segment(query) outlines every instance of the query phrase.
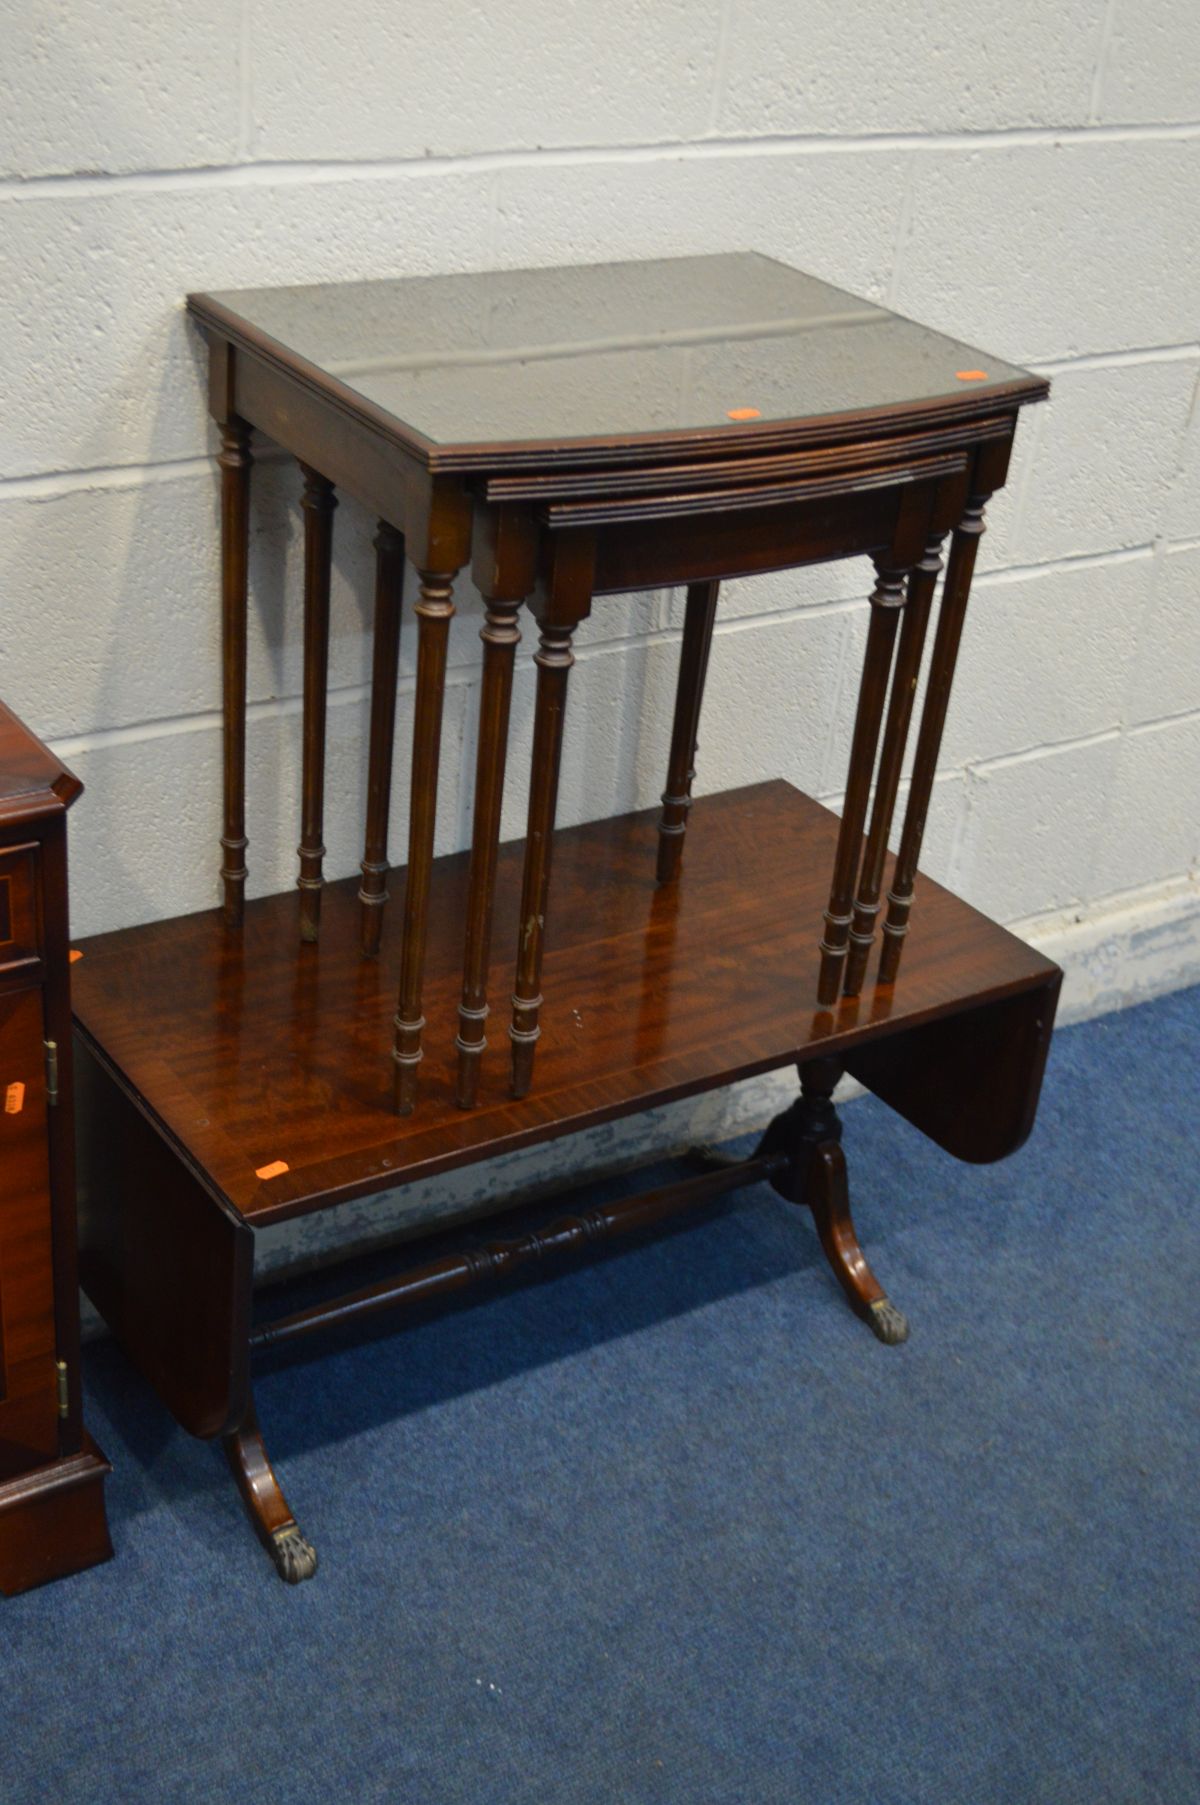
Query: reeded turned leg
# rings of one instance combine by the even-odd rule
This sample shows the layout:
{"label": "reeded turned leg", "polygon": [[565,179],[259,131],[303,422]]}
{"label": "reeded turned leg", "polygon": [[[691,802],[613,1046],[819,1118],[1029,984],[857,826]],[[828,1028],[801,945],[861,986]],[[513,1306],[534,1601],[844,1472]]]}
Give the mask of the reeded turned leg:
{"label": "reeded turned leg", "polygon": [[874,938],[875,921],[879,910],[884,867],[934,589],[940,568],[940,539],[932,539],[926,547],[923,558],[910,574],[908,596],[897,654],[866,850],[854,905],[844,986],[845,995],[859,995]]}
{"label": "reeded turned leg", "polygon": [[851,904],[862,851],[862,840],[899,613],[904,604],[904,572],[877,565],[878,581],[870,600],[871,611],[851,749],[845,803],[838,837],[829,904],[825,912],[826,930],[820,946],[821,958],[817,997],[822,1005],[833,1005],[839,994],[851,920]]}
{"label": "reeded turned leg", "polygon": [[480,636],[484,644],[472,840],[468,881],[467,918],[462,995],[459,1008],[457,1102],[462,1107],[472,1107],[477,1099],[487,1013],[486,989],[491,946],[493,897],[501,817],[515,651],[521,636],[516,622],[520,603],[489,599]]}
{"label": "reeded turned leg", "polygon": [[380,946],[383,910],[387,897],[387,855],[405,554],[404,537],[386,521],[380,520],[375,540],[376,568],[374,630],[366,826],[360,890],[361,946],[364,956],[376,956]]}
{"label": "reeded turned leg", "polygon": [[720,583],[713,581],[688,586],[666,790],[662,794],[663,810],[658,829],[657,881],[662,885],[678,876],[690,806],[699,723]]}
{"label": "reeded turned leg", "polygon": [[935,775],[980,536],[984,532],[983,512],[988,495],[972,495],[961,523],[954,529],[934,644],[904,823],[884,924],[879,974],[880,983],[893,983],[898,971],[904,936],[907,932],[914,883]]}
{"label": "reeded turned leg", "polygon": [[399,993],[393,1052],[395,1109],[404,1116],[413,1112],[417,1088],[417,1068],[422,1057],[421,1037],[425,1024],[421,1010],[429,896],[436,818],[437,790],[449,625],[454,612],[452,590],[453,574],[421,570],[420,598],[415,607],[419,628],[412,762],[409,846]]}
{"label": "reeded turned leg", "polygon": [[246,878],[245,783],[249,497],[251,466],[250,427],[233,415],[223,422],[221,449],[218,458],[221,480],[222,626],[224,816],[222,878],[224,920],[233,929],[242,924]]}
{"label": "reeded turned leg", "polygon": [[329,646],[332,520],[337,503],[332,483],[315,470],[302,464],[304,531],[304,665],[303,694],[302,828],[299,848],[300,936],[307,943],[318,939],[323,878],[323,812]]}
{"label": "reeded turned leg", "polygon": [[280,1577],[288,1584],[297,1584],[312,1577],[318,1567],[316,1551],[302,1534],[288,1506],[266,1452],[253,1402],[249,1404],[242,1428],[223,1438],[223,1448],[252,1526],[273,1561]]}
{"label": "reeded turned leg", "polygon": [[511,1094],[519,1099],[528,1093],[532,1080],[535,1044],[539,1036],[540,984],[568,675],[574,660],[570,642],[576,623],[561,625],[545,622],[542,627],[536,659],[538,674],[527,835],[511,1030],[512,1049]]}

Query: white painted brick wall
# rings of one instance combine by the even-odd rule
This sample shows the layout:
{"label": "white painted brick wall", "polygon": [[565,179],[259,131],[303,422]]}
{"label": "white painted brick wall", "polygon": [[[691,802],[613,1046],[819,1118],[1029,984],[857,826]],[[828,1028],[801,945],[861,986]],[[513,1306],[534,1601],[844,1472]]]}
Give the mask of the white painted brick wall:
{"label": "white painted brick wall", "polygon": [[[0,690],[80,771],[89,788],[74,817],[73,920],[81,933],[212,902],[219,803],[215,496],[199,343],[181,311],[186,290],[757,247],[1054,377],[1054,399],[1022,424],[1009,489],[994,503],[927,845],[929,867],[1002,918],[1044,922],[1155,899],[1196,879],[1200,804],[1200,10],[1193,0],[1018,0],[1006,7],[869,0],[851,10],[808,0],[411,1],[402,7],[295,0],[221,0],[200,12],[160,0],[76,0],[54,9],[8,5],[0,82]],[[730,585],[714,650],[698,783],[701,791],[779,773],[836,800],[842,781],[869,572],[849,566]],[[651,802],[661,786],[680,612],[678,595],[602,601],[581,636],[563,768],[564,820]],[[290,882],[296,827],[300,564],[295,472],[280,463],[261,472],[253,550],[251,865],[256,892]],[[334,872],[354,869],[362,808],[372,522],[349,501],[336,514],[329,841]],[[439,844],[464,842],[475,726],[478,602],[466,592],[452,642]],[[517,683],[506,833],[520,833],[532,694],[527,664]],[[414,632],[406,619],[400,745],[408,728]],[[407,812],[399,782],[392,851],[401,854]]]}

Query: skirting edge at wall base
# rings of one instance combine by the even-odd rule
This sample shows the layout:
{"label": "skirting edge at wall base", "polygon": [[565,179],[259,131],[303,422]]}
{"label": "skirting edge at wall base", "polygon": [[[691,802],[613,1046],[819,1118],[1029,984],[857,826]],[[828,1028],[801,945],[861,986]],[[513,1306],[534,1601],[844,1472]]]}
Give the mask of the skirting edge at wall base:
{"label": "skirting edge at wall base", "polygon": [[1111,899],[1083,913],[1034,918],[1013,925],[1013,931],[1062,965],[1065,976],[1057,1019],[1060,1026],[1106,1014],[1200,982],[1200,874]]}
{"label": "skirting edge at wall base", "polygon": [[[521,1200],[669,1156],[693,1144],[718,1142],[761,1127],[796,1095],[796,1075],[787,1069],[571,1136],[565,1169],[563,1144],[553,1141],[446,1175],[409,1190],[392,1191],[258,1233],[255,1268],[260,1278],[277,1279],[408,1236],[432,1217],[446,1224],[475,1214],[492,1199]],[[1013,924],[1014,930],[1064,967],[1065,976],[1058,1025],[1089,1019],[1200,982],[1200,879],[1182,879],[1119,899],[1084,915],[1061,914]],[[102,1326],[85,1301],[84,1335],[102,1332]],[[847,1081],[838,1098],[849,1102],[861,1089]]]}

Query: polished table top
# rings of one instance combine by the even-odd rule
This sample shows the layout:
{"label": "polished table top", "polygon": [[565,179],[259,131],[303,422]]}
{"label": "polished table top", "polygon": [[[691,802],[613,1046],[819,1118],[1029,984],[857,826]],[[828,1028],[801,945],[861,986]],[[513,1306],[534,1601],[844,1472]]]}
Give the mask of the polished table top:
{"label": "polished table top", "polygon": [[462,469],[494,463],[497,444],[510,452],[612,443],[713,440],[714,434],[755,442],[789,425],[978,412],[1043,397],[1046,380],[755,252],[663,260],[233,291],[188,298],[199,320],[314,382],[330,397],[380,423],[429,463]]}

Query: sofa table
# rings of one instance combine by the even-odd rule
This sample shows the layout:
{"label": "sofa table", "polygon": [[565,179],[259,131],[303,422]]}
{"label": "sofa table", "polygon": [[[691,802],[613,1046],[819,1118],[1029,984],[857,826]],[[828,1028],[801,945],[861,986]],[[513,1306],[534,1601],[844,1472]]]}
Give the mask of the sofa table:
{"label": "sofa table", "polygon": [[[812,1210],[825,1253],[852,1304],[884,1342],[903,1340],[907,1324],[872,1273],[853,1231],[833,1086],[848,1071],[956,1157],[989,1162],[1020,1146],[1034,1118],[1061,975],[1055,966],[917,871],[985,503],[1004,482],[1019,409],[1049,390],[1035,377],[768,259],[751,254],[191,296],[189,306],[209,345],[210,405],[221,432],[224,775],[221,907],[94,938],[75,972],[83,1172],[82,1273],[89,1294],[182,1425],[223,1443],[253,1523],[285,1580],[308,1578],[316,1562],[272,1472],[254,1411],[249,1373],[254,1349],[511,1270],[528,1259],[649,1222],[759,1179]],[[392,1279],[255,1324],[252,1303],[255,1229],[789,1064],[799,1067],[801,1092],[748,1161],[701,1160],[693,1177],[621,1203],[440,1250]],[[871,559],[874,581],[841,819],[780,780],[691,801],[704,689],[723,579],[853,556]],[[297,457],[305,535],[303,781],[296,891],[245,898],[247,552],[253,431]],[[663,808],[554,831],[573,631],[609,594],[674,584],[688,588]],[[378,514],[373,672],[361,878],[326,881],[323,844],[330,565],[339,488]],[[447,642],[455,579],[468,566],[485,605],[471,848],[433,858]],[[403,580],[410,561],[419,582],[407,865],[388,871],[388,830]],[[526,839],[500,844],[511,687],[524,610],[537,625],[537,682]],[[889,850],[921,671],[927,671],[898,848]],[[509,1011],[507,1058],[486,1046],[489,997]]]}

